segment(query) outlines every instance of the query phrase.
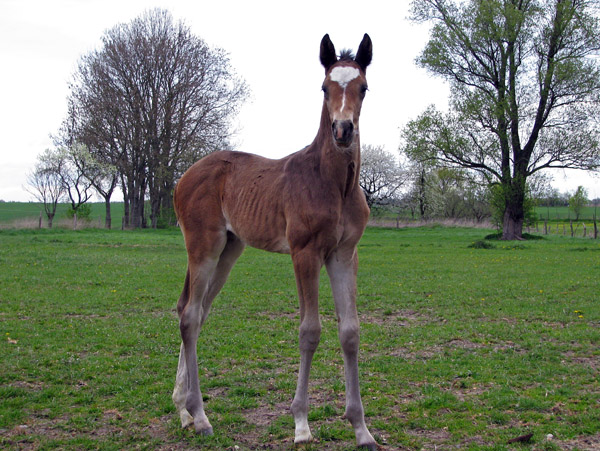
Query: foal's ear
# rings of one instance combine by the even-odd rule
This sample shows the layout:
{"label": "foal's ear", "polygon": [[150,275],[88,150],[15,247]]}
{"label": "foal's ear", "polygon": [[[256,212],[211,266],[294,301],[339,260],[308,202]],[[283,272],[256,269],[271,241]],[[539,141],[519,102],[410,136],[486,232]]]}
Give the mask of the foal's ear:
{"label": "foal's ear", "polygon": [[328,34],[325,34],[321,41],[320,50],[320,60],[326,71],[334,64],[337,62],[337,58],[334,46],[330,39]]}
{"label": "foal's ear", "polygon": [[359,47],[355,60],[361,67],[365,72],[367,66],[371,63],[372,57],[372,42],[368,34],[365,34],[362,41]]}

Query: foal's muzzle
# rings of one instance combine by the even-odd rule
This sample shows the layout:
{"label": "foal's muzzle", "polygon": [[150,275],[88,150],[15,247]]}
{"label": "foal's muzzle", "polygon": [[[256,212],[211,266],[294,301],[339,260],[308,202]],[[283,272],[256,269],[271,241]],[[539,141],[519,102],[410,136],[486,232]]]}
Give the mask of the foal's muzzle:
{"label": "foal's muzzle", "polygon": [[333,136],[336,142],[336,144],[345,147],[349,146],[352,142],[354,133],[354,126],[351,120],[335,120],[332,125]]}

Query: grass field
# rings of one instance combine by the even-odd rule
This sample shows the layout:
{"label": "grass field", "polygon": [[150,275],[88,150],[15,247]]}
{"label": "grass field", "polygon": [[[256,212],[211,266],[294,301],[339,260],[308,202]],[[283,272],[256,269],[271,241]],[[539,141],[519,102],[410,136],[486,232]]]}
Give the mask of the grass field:
{"label": "grass field", "polygon": [[[298,367],[297,333],[298,319],[295,285],[289,257],[248,249],[241,257],[202,331],[199,344],[201,384],[215,435],[203,438],[181,429],[170,398],[176,370],[179,342],[175,306],[184,278],[186,256],[179,231],[0,230],[0,449],[293,449],[293,419],[289,413]],[[482,239],[489,231],[478,229],[429,227],[404,229],[368,229],[360,244],[359,307],[361,322],[361,386],[368,425],[383,449],[584,450],[600,448],[600,307],[598,303],[600,242],[557,236],[514,244]],[[311,409],[309,419],[317,442],[304,449],[353,450],[354,438],[349,422],[341,419],[344,409],[343,369],[330,290],[324,274],[321,283],[322,340],[314,361],[310,387]],[[533,433],[526,443],[507,444],[509,440]]]}
{"label": "grass field", "polygon": [[[0,225],[21,227],[26,226],[32,227],[37,226],[40,213],[44,211],[43,205],[39,203],[15,202],[0,202]],[[544,221],[549,221],[552,225],[568,223],[570,219],[575,221],[575,214],[567,207],[536,207],[536,215],[540,222],[539,227],[543,226]],[[94,202],[90,204],[92,208],[90,225],[104,227],[105,209],[104,203]],[[121,222],[123,214],[123,202],[113,202],[111,206],[111,211],[113,228],[117,229],[121,227]],[[67,219],[68,204],[63,203],[58,205],[55,222],[57,225],[70,226],[73,222]],[[594,215],[600,216],[600,210],[591,206],[583,208],[578,222],[587,222],[588,228],[593,222]],[[396,221],[397,212],[373,209],[373,215],[375,219],[387,218],[392,222]],[[414,220],[408,211],[402,211],[402,221],[409,221]],[[46,217],[43,213],[43,226],[46,227]]]}
{"label": "grass field", "polygon": [[[571,220],[575,221],[576,215],[567,207],[535,207],[536,213],[540,221],[548,220],[551,221],[566,221]],[[582,208],[579,218],[582,221],[593,221],[594,217],[595,216],[600,219],[600,208],[591,206],[587,206]]]}

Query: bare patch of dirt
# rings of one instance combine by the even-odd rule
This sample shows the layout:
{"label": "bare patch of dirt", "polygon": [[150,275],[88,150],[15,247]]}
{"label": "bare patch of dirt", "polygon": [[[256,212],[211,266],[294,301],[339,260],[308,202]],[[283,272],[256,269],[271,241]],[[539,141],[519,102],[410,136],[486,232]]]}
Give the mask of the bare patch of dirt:
{"label": "bare patch of dirt", "polygon": [[71,433],[66,426],[69,417],[63,416],[51,419],[47,419],[43,413],[39,415],[30,417],[26,423],[15,426],[10,430],[2,433],[3,437],[7,440],[9,445],[12,445],[19,449],[36,449],[40,447],[32,435],[44,437],[44,440],[64,440],[75,436],[75,433]]}
{"label": "bare patch of dirt", "polygon": [[549,441],[558,445],[561,450],[576,450],[591,451],[600,449],[600,433],[592,436],[582,436],[568,440],[560,440],[552,439]]}
{"label": "bare patch of dirt", "polygon": [[361,313],[360,318],[361,322],[383,326],[392,325],[396,327],[403,327],[439,321],[429,312],[418,312],[414,310],[406,309],[393,312],[378,310]]}
{"label": "bare patch of dirt", "polygon": [[407,360],[427,360],[441,354],[446,350],[453,349],[458,349],[475,350],[485,348],[485,344],[473,342],[465,339],[453,339],[445,343],[417,350],[404,347],[398,348],[391,352],[390,355],[400,357]]}
{"label": "bare patch of dirt", "polygon": [[446,348],[457,348],[471,350],[484,348],[486,346],[481,343],[476,343],[469,340],[463,339],[452,339],[443,346]]}
{"label": "bare patch of dirt", "polygon": [[457,379],[452,385],[452,393],[459,401],[464,402],[468,400],[473,398],[478,397],[490,390],[490,386],[480,385],[475,385],[467,387],[461,387],[461,383]]}
{"label": "bare patch of dirt", "polygon": [[450,439],[451,435],[446,428],[442,429],[409,429],[405,432],[410,435],[428,442],[428,446],[435,449],[435,445],[442,444]]}
{"label": "bare patch of dirt", "polygon": [[600,371],[600,358],[592,356],[584,356],[578,355],[572,351],[568,351],[565,355],[566,359],[561,362],[584,366],[589,368],[596,372]]}
{"label": "bare patch of dirt", "polygon": [[9,388],[10,387],[23,389],[31,391],[39,391],[43,390],[46,386],[47,385],[42,382],[38,381],[30,382],[32,381],[14,381],[8,384]]}

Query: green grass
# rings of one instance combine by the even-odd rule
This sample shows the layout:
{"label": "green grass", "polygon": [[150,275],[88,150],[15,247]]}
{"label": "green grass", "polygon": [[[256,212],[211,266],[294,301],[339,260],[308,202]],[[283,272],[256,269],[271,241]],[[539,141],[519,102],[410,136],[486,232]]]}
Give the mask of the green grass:
{"label": "green grass", "polygon": [[[186,256],[179,231],[1,230],[0,237],[0,449],[235,449],[293,449],[293,421],[288,409],[293,395],[298,365],[297,335],[298,317],[294,278],[289,257],[248,249],[235,267],[202,332],[199,344],[201,385],[215,436],[202,438],[181,430],[170,398],[176,370],[179,342],[175,306],[184,279]],[[556,237],[518,243],[490,242],[491,246],[479,244],[490,231],[456,228],[427,227],[406,229],[368,229],[360,244],[359,309],[361,320],[361,387],[369,428],[385,449],[591,449],[600,445],[600,370],[599,241]],[[341,419],[344,409],[343,368],[330,289],[324,273],[321,282],[322,339],[311,371],[311,427],[318,442],[304,449],[353,450],[354,438],[349,423]],[[533,432],[529,444],[508,445],[507,440]]]}

